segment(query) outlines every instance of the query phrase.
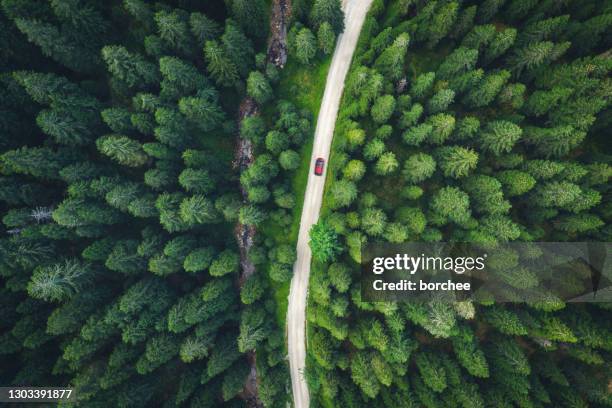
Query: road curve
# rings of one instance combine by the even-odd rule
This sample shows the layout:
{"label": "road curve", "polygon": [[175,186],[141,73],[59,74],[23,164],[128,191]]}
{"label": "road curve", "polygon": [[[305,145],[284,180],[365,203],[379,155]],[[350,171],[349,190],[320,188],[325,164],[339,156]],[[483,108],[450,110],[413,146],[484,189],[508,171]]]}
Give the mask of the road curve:
{"label": "road curve", "polygon": [[325,173],[321,176],[314,176],[314,163],[317,157],[325,158],[327,168],[335,124],[346,77],[365,17],[372,0],[343,0],[345,16],[345,30],[339,37],[329,70],[314,137],[311,165],[306,189],[297,245],[297,259],[294,266],[294,272],[290,288],[287,316],[287,337],[292,389],[295,408],[309,408],[309,394],[303,374],[306,353],[305,334],[305,314],[311,259],[312,255],[308,244],[310,228],[318,219],[322,202],[325,182]]}

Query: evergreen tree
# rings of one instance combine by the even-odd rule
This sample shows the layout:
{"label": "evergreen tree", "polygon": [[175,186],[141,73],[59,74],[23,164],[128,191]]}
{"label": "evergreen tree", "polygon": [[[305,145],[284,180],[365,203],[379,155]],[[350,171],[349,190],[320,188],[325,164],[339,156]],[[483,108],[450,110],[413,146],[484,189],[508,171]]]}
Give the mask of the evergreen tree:
{"label": "evergreen tree", "polygon": [[172,11],[161,10],[155,13],[154,19],[156,24],[159,35],[164,42],[172,49],[184,55],[192,56],[196,48],[194,39],[193,39],[189,25],[189,15],[183,10],[176,9]]}
{"label": "evergreen tree", "polygon": [[308,28],[302,28],[296,36],[294,45],[295,53],[296,58],[303,64],[309,64],[315,56],[317,48],[316,45],[316,38]]}
{"label": "evergreen tree", "polygon": [[207,63],[207,67],[211,75],[219,85],[228,86],[234,83],[238,80],[238,69],[230,59],[225,51],[219,44],[217,41],[211,40],[206,42],[204,50]]}
{"label": "evergreen tree", "polygon": [[261,38],[265,37],[267,33],[267,18],[266,5],[263,0],[256,0],[252,1],[246,0],[231,0],[231,11],[233,16],[243,29],[245,33]]}
{"label": "evergreen tree", "polygon": [[396,171],[399,166],[399,164],[394,153],[392,152],[386,152],[381,155],[378,159],[374,168],[375,173],[379,175],[388,175]]}
{"label": "evergreen tree", "polygon": [[[45,56],[49,57],[61,64],[77,72],[91,73],[97,69],[100,63],[100,59],[92,47],[85,42],[81,42],[75,39],[69,31],[68,27],[61,29],[54,25],[37,19],[22,18],[18,18],[14,20],[17,27],[27,38],[31,42],[37,45]],[[93,41],[97,44],[98,38]],[[82,41],[82,38],[76,37],[77,38]]]}
{"label": "evergreen tree", "polygon": [[350,160],[347,164],[343,170],[343,175],[345,179],[352,181],[357,181],[361,179],[365,175],[366,169],[365,165],[362,161],[356,160]]}
{"label": "evergreen tree", "polygon": [[460,47],[453,51],[450,55],[446,57],[436,72],[436,77],[440,79],[448,80],[456,76],[471,70],[474,69],[478,56],[478,50]]}
{"label": "evergreen tree", "polygon": [[483,148],[498,156],[502,153],[507,153],[511,151],[513,147],[521,137],[522,133],[522,129],[518,126],[510,122],[502,121],[494,121],[488,123],[485,129],[480,136]]}
{"label": "evergreen tree", "polygon": [[159,81],[159,74],[157,68],[152,64],[148,62],[141,56],[137,54],[131,53],[124,47],[120,46],[107,46],[102,49],[102,56],[111,74],[131,88],[141,88],[149,86]]}
{"label": "evergreen tree", "polygon": [[418,98],[422,98],[432,86],[434,82],[436,74],[433,72],[430,72],[419,75],[412,84],[410,92],[413,97]]}
{"label": "evergreen tree", "polygon": [[467,176],[469,172],[475,168],[478,162],[478,155],[475,151],[457,146],[446,146],[438,149],[436,152],[438,159],[439,166],[446,177],[458,178]]}
{"label": "evergreen tree", "polygon": [[340,0],[314,0],[310,15],[310,21],[313,27],[318,30],[321,25],[325,22],[329,23],[333,29],[336,35],[340,33],[344,30],[344,14],[342,10]]}
{"label": "evergreen tree", "polygon": [[338,235],[324,222],[320,221],[312,226],[309,232],[310,236],[309,244],[315,258],[323,262],[334,260],[340,251],[341,248],[338,242]]}
{"label": "evergreen tree", "polygon": [[142,149],[142,146],[136,141],[125,136],[117,135],[109,135],[101,137],[97,140],[96,144],[101,153],[108,156],[120,164],[132,167],[136,167],[141,166],[147,162],[148,158]]}
{"label": "evergreen tree", "polygon": [[332,26],[329,22],[325,21],[320,26],[317,32],[318,46],[319,48],[324,54],[329,55],[333,52],[335,45],[336,40],[336,36]]}
{"label": "evergreen tree", "polygon": [[334,207],[342,207],[349,206],[352,202],[357,196],[357,189],[354,183],[347,181],[343,180],[339,180],[333,184],[330,190],[330,197],[333,199]]}
{"label": "evergreen tree", "polygon": [[455,92],[450,89],[444,89],[439,91],[429,100],[428,105],[428,109],[430,113],[436,113],[446,111],[448,107],[453,101],[455,96]]}
{"label": "evergreen tree", "polygon": [[515,196],[523,194],[535,187],[536,181],[530,174],[516,170],[507,170],[498,174],[497,178],[503,185],[506,195],[511,196]]}
{"label": "evergreen tree", "polygon": [[469,176],[464,184],[465,190],[470,196],[473,207],[476,212],[491,214],[502,214],[506,213],[511,209],[511,203],[505,200],[502,190],[502,184],[496,179],[492,177],[483,175]]}
{"label": "evergreen tree", "polygon": [[510,72],[503,70],[501,72],[489,74],[483,78],[477,86],[467,93],[462,102],[471,107],[481,107],[489,105],[495,98],[502,89],[510,77]]}
{"label": "evergreen tree", "polygon": [[387,78],[395,81],[401,79],[403,64],[407,51],[410,40],[408,33],[403,33],[398,36],[390,46],[386,48],[376,60],[373,67]]}
{"label": "evergreen tree", "polygon": [[395,109],[396,102],[392,95],[385,95],[376,99],[372,107],[371,112],[372,119],[377,123],[381,124],[386,123],[393,113]]}
{"label": "evergreen tree", "polygon": [[423,181],[432,176],[436,168],[436,163],[432,156],[422,153],[418,153],[409,157],[404,164],[403,175],[409,183],[418,183]]}
{"label": "evergreen tree", "polygon": [[247,82],[247,91],[248,95],[255,99],[258,103],[263,104],[269,100],[273,95],[271,86],[268,81],[263,74],[257,71],[253,71],[249,76]]}
{"label": "evergreen tree", "polygon": [[191,32],[200,46],[204,44],[208,41],[218,37],[221,32],[221,29],[218,23],[204,14],[196,12],[190,14],[189,23]]}
{"label": "evergreen tree", "polygon": [[486,64],[490,63],[501,56],[512,47],[515,41],[517,34],[517,30],[515,29],[509,28],[497,33],[485,50],[483,59]]}
{"label": "evergreen tree", "polygon": [[449,33],[457,17],[459,5],[456,1],[451,1],[438,8],[435,13],[430,24],[429,40],[427,46],[432,49],[437,43]]}
{"label": "evergreen tree", "polygon": [[245,78],[253,67],[254,59],[254,52],[252,42],[239,28],[232,20],[226,20],[225,31],[221,37],[221,41],[228,57],[231,62],[236,66],[241,77]]}
{"label": "evergreen tree", "polygon": [[446,187],[439,190],[434,196],[431,201],[430,208],[437,214],[452,221],[460,224],[468,220],[471,214],[470,207],[469,196],[461,190],[455,187]]}

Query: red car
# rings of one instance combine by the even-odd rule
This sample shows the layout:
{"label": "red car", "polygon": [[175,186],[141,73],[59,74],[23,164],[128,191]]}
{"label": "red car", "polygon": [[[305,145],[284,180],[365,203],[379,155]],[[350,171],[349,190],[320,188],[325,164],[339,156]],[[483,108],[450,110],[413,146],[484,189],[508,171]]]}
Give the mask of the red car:
{"label": "red car", "polygon": [[322,175],[323,174],[325,161],[323,158],[317,158],[315,163],[314,174],[318,176]]}

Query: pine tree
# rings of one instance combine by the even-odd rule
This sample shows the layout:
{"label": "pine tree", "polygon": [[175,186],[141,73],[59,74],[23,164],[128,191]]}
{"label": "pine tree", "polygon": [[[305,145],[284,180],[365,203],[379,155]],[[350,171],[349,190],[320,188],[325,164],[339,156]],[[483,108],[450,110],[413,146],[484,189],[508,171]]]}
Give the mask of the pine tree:
{"label": "pine tree", "polygon": [[180,205],[180,215],[183,221],[191,225],[197,224],[213,223],[219,221],[219,215],[214,206],[213,202],[201,195],[196,195],[189,198],[184,199]]}
{"label": "pine tree", "polygon": [[418,103],[414,103],[409,111],[403,111],[399,120],[398,125],[401,129],[405,129],[416,124],[422,115],[424,110],[422,105]]}
{"label": "pine tree", "polygon": [[449,81],[449,87],[457,93],[463,93],[476,87],[481,81],[484,76],[484,70],[480,69],[475,69],[460,75],[453,78]]}
{"label": "pine tree", "polygon": [[204,14],[196,12],[190,14],[189,23],[191,32],[200,46],[204,44],[208,41],[217,38],[221,33],[221,29],[218,23]]}
{"label": "pine tree", "polygon": [[508,57],[508,64],[511,70],[514,72],[516,76],[520,76],[525,70],[529,72],[543,65],[550,59],[553,54],[555,44],[548,41],[537,42],[526,45],[525,47],[516,49],[512,55]]}
{"label": "pine tree", "polygon": [[459,11],[459,14],[453,27],[450,33],[450,38],[461,38],[472,28],[476,14],[477,6],[473,5],[463,9]]}
{"label": "pine tree", "polygon": [[468,220],[471,215],[469,196],[461,190],[455,187],[444,187],[436,192],[436,193],[432,199],[430,206],[435,213],[456,223],[462,223]]}
{"label": "pine tree", "polygon": [[498,95],[497,100],[498,104],[502,106],[506,105],[513,109],[519,109],[523,106],[524,102],[524,94],[526,90],[526,86],[521,83],[511,83],[506,85]]}
{"label": "pine tree", "polygon": [[107,135],[101,137],[96,141],[96,145],[101,153],[109,157],[122,165],[132,167],[138,167],[144,165],[149,159],[142,149],[142,145],[136,141],[125,136],[117,135]]}
{"label": "pine tree", "polygon": [[184,55],[189,56],[193,55],[196,49],[196,45],[189,26],[189,16],[185,11],[176,9],[172,11],[161,10],[155,13],[154,19],[156,24],[159,35],[164,42],[172,49]]}
{"label": "pine tree", "polygon": [[295,170],[299,167],[300,163],[300,157],[298,153],[293,150],[288,149],[281,152],[279,156],[279,163],[282,168],[290,171]]}
{"label": "pine tree", "polygon": [[446,373],[439,355],[422,352],[416,356],[415,361],[423,383],[436,392],[441,393],[447,386],[447,382]]}
{"label": "pine tree", "polygon": [[428,142],[438,145],[442,145],[449,138],[453,131],[455,127],[456,122],[454,117],[448,114],[441,113],[429,117],[427,121],[431,124],[432,130],[428,137]]}
{"label": "pine tree", "polygon": [[489,21],[495,16],[498,11],[504,4],[507,0],[485,0],[480,6],[478,10],[478,15],[477,15],[479,23],[484,23]]}
{"label": "pine tree", "polygon": [[452,89],[442,89],[435,94],[428,102],[428,109],[430,113],[436,113],[446,111],[449,105],[454,101],[455,93]]}
{"label": "pine tree", "polygon": [[181,172],[178,179],[179,183],[187,192],[206,193],[214,190],[215,185],[209,171],[205,169],[197,169],[187,168]]}
{"label": "pine tree", "polygon": [[320,26],[317,32],[318,46],[319,48],[324,54],[329,55],[333,52],[335,45],[336,40],[336,36],[332,26],[329,22],[325,21]]}
{"label": "pine tree", "polygon": [[483,58],[484,63],[488,64],[505,54],[513,45],[517,36],[517,29],[509,28],[497,33],[485,50]]}
{"label": "pine tree", "polygon": [[309,232],[310,237],[309,244],[313,253],[313,257],[321,262],[333,261],[339,253],[341,249],[339,244],[337,235],[324,221],[320,221],[316,224],[314,224]]}
{"label": "pine tree", "polygon": [[328,22],[332,27],[336,35],[341,33],[344,29],[344,14],[342,10],[340,0],[314,0],[310,15],[310,21],[313,27],[318,30],[321,25],[325,22]]}
{"label": "pine tree", "polygon": [[[183,115],[203,131],[209,131],[214,129],[220,125],[225,116],[223,112],[216,102],[207,98],[199,97],[186,97],[180,99],[178,104],[179,110]],[[167,122],[165,117],[160,124],[164,128],[175,128],[175,126]],[[167,140],[167,143],[175,147],[179,147],[183,142],[178,140],[175,141]],[[156,136],[161,136],[161,134],[156,128]],[[158,115],[159,109],[156,113],[156,119],[158,119]],[[175,117],[180,120],[178,115]],[[161,138],[166,139],[165,136]]]}
{"label": "pine tree", "polygon": [[495,26],[492,24],[488,24],[484,25],[478,25],[473,28],[464,38],[461,44],[464,47],[481,51],[492,43],[496,37],[497,34]]}
{"label": "pine tree", "polygon": [[469,140],[475,137],[479,130],[480,126],[480,121],[476,118],[472,116],[466,116],[458,121],[453,138],[456,138],[458,140]]}
{"label": "pine tree", "polygon": [[102,50],[102,56],[110,73],[131,88],[141,89],[156,83],[159,81],[159,74],[157,68],[138,54],[130,53],[125,47],[119,46],[105,46]]}
{"label": "pine tree", "polygon": [[205,56],[207,63],[207,67],[211,75],[219,85],[228,86],[234,83],[238,80],[238,69],[228,57],[225,51],[221,47],[217,41],[212,40],[206,42],[205,49]]}
{"label": "pine tree", "polygon": [[437,9],[432,18],[429,31],[429,40],[427,44],[428,48],[432,48],[442,39],[447,35],[448,35],[457,17],[459,5],[456,1],[452,1],[443,5]]}
{"label": "pine tree", "polygon": [[253,71],[249,76],[247,82],[247,94],[253,98],[257,103],[263,104],[267,102],[271,98],[273,94],[272,89],[268,81],[263,74],[257,71]]}
{"label": "pine tree", "polygon": [[379,175],[388,175],[396,171],[399,166],[399,164],[393,152],[386,152],[381,155],[378,159],[374,168],[374,172]]}
{"label": "pine tree", "polygon": [[570,26],[568,28],[567,38],[571,39],[572,43],[576,45],[576,49],[583,55],[593,51],[593,49],[599,45],[604,37],[606,31],[612,23],[612,15],[608,12],[603,14],[594,16],[587,20]]}
{"label": "pine tree", "polygon": [[255,225],[255,226],[259,224],[265,220],[267,215],[260,208],[253,205],[249,205],[241,208],[239,212],[239,216],[238,218],[241,223],[247,225]]}
{"label": "pine tree", "polygon": [[221,41],[228,57],[237,68],[241,77],[245,78],[253,68],[254,58],[254,52],[252,42],[239,28],[233,20],[226,20],[225,30],[221,38]]}
{"label": "pine tree", "polygon": [[45,109],[40,112],[36,118],[36,122],[43,132],[53,137],[56,143],[71,146],[88,144],[94,137],[92,132],[98,124],[96,119],[88,112],[81,112],[77,111],[74,113],[63,110]]}
{"label": "pine tree", "polygon": [[510,202],[504,199],[502,188],[502,184],[496,179],[492,177],[483,175],[475,175],[467,178],[463,185],[465,190],[470,196],[473,207],[476,212],[491,214],[507,214],[511,207]]}
{"label": "pine tree", "polygon": [[520,127],[510,122],[504,121],[493,121],[488,123],[480,137],[481,142],[484,149],[489,151],[496,155],[510,152],[515,144],[519,141],[523,132]]}
{"label": "pine tree", "polygon": [[347,180],[339,180],[332,185],[330,189],[330,196],[333,200],[333,206],[337,208],[349,206],[352,202],[357,196],[357,189],[354,183]]}
{"label": "pine tree", "polygon": [[303,64],[309,64],[315,56],[317,48],[316,45],[316,38],[308,28],[302,28],[298,33],[295,39],[294,49],[295,55],[298,60]]}
{"label": "pine tree", "polygon": [[81,291],[92,277],[93,273],[90,266],[73,259],[64,262],[44,267],[40,266],[35,270],[27,287],[28,292],[32,297],[49,301],[59,301],[71,298]]}
{"label": "pine tree", "polygon": [[412,127],[408,129],[404,133],[402,137],[404,142],[409,145],[419,146],[424,141],[429,138],[433,130],[433,126],[428,123],[424,123]]}
{"label": "pine tree", "polygon": [[516,20],[524,18],[530,10],[531,10],[538,4],[538,0],[512,0],[508,6],[507,10],[509,18],[512,20]]}
{"label": "pine tree", "polygon": [[507,170],[499,173],[496,177],[503,185],[506,195],[510,197],[523,194],[531,190],[536,185],[536,181],[530,174],[517,170]]}
{"label": "pine tree", "polygon": [[406,33],[399,34],[392,44],[384,50],[374,63],[374,68],[387,78],[395,81],[400,79],[403,73],[403,66],[410,40],[410,36]]}
{"label": "pine tree", "polygon": [[25,34],[29,41],[35,44],[39,47],[44,55],[49,57],[61,64],[77,72],[91,73],[97,69],[100,64],[100,58],[94,51],[85,44],[80,44],[56,26],[36,19],[19,18],[14,20],[18,29]]}
{"label": "pine tree", "polygon": [[402,174],[410,183],[418,183],[423,181],[432,176],[436,168],[436,163],[433,157],[423,153],[419,153],[410,156],[405,162]]}
{"label": "pine tree", "polygon": [[527,100],[524,108],[525,112],[533,116],[541,116],[547,113],[569,98],[573,92],[570,88],[555,87],[549,90],[538,90],[531,94]]}
{"label": "pine tree", "polygon": [[386,123],[394,112],[395,111],[396,103],[395,98],[391,95],[385,95],[376,99],[372,107],[371,112],[372,119],[377,123],[380,124]]}
{"label": "pine tree", "polygon": [[510,72],[503,70],[499,72],[486,75],[475,88],[468,92],[466,96],[463,99],[463,103],[471,107],[483,107],[488,105],[492,102],[502,89],[510,77]]}
{"label": "pine tree", "polygon": [[428,91],[432,87],[435,80],[436,74],[433,72],[427,72],[429,73],[420,74],[415,80],[411,86],[410,92],[413,97],[418,98],[422,98]]}
{"label": "pine tree", "polygon": [[446,146],[440,148],[436,151],[437,161],[440,168],[446,177],[459,178],[467,176],[469,172],[475,168],[478,162],[478,155],[475,151],[457,146]]}
{"label": "pine tree", "polygon": [[537,21],[527,25],[521,31],[517,39],[517,45],[522,46],[546,40],[551,40],[555,39],[556,35],[562,31],[567,24],[569,19],[569,15],[561,15],[563,16],[554,17]]}
{"label": "pine tree", "polygon": [[448,80],[461,74],[474,69],[478,56],[478,50],[460,47],[454,50],[451,54],[447,56],[438,69],[436,73],[436,77],[444,80]]}
{"label": "pine tree", "polygon": [[[160,97],[176,100],[181,96],[198,91],[198,94],[208,99],[216,99],[217,92],[209,85],[207,80],[199,71],[195,66],[186,60],[175,57],[170,57],[164,56],[159,59],[159,67],[164,79],[161,84],[162,88],[160,93]],[[155,106],[160,102],[156,103],[152,101]]]}
{"label": "pine tree", "polygon": [[262,0],[232,0],[231,5],[231,11],[233,16],[243,29],[245,33],[260,38],[264,38],[267,34],[267,20],[266,3]]}
{"label": "pine tree", "polygon": [[585,139],[586,133],[575,129],[571,126],[558,126],[554,128],[540,128],[531,126],[525,128],[525,138],[526,142],[536,146],[536,151],[542,155],[549,157],[561,157],[567,154],[578,145]]}
{"label": "pine tree", "polygon": [[362,161],[358,160],[351,160],[346,165],[343,170],[343,175],[347,180],[354,181],[358,181],[365,175],[366,169],[365,165]]}
{"label": "pine tree", "polygon": [[370,360],[364,352],[358,352],[351,360],[351,377],[354,381],[368,397],[375,398],[380,390],[380,384],[372,371]]}

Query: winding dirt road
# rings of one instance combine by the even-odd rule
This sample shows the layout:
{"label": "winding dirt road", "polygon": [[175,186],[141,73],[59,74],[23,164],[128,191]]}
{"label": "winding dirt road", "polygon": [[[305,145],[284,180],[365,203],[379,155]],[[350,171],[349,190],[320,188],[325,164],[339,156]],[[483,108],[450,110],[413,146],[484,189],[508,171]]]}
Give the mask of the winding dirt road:
{"label": "winding dirt road", "polygon": [[295,408],[307,408],[309,404],[309,395],[307,385],[303,375],[306,354],[305,333],[305,317],[308,286],[312,254],[308,244],[310,228],[318,219],[322,202],[325,182],[325,173],[321,176],[314,176],[314,162],[319,156],[328,162],[337,115],[346,77],[364,20],[372,0],[343,0],[345,16],[345,30],[339,37],[328,74],[324,94],[315,132],[310,171],[306,189],[297,245],[297,258],[294,268],[294,274],[291,282],[287,315],[287,335],[291,380]]}

